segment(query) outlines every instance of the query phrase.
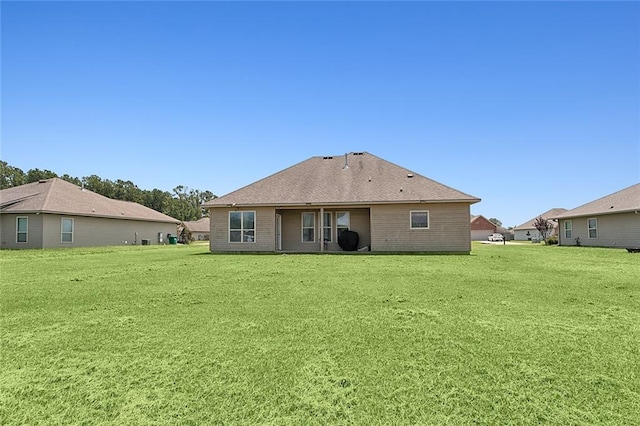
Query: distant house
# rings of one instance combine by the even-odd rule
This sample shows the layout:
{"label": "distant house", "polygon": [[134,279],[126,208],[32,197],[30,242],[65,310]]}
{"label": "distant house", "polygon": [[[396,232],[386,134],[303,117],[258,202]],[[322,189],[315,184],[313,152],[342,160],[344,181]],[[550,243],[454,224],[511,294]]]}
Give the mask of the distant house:
{"label": "distant house", "polygon": [[189,232],[191,236],[191,240],[196,241],[204,241],[209,240],[210,228],[210,221],[208,217],[200,219],[196,221],[189,221],[183,222],[183,227]]}
{"label": "distant house", "polygon": [[475,216],[471,216],[470,228],[471,230],[471,241],[486,241],[491,234],[498,232],[498,227],[483,216],[481,215],[477,215]]}
{"label": "distant house", "polygon": [[[554,208],[537,216],[520,225],[513,228],[514,234],[514,240],[519,241],[541,241],[543,238],[535,227],[534,224],[538,217],[542,217],[544,219],[549,220],[554,217],[567,211],[567,209],[561,208]],[[553,222],[553,232],[548,236],[557,235],[557,223]]]}
{"label": "distant house", "polygon": [[639,183],[576,208],[554,216],[559,225],[559,245],[565,245],[581,245],[586,246],[636,248],[640,247],[640,183]]}
{"label": "distant house", "polygon": [[110,199],[57,178],[52,178],[28,184],[0,190],[0,247],[5,249],[78,247],[138,244],[156,244],[165,242],[168,234],[176,235],[178,220],[136,203]]}
{"label": "distant house", "polygon": [[354,232],[358,234],[357,249],[379,252],[434,252],[469,253],[471,249],[470,232],[470,205],[481,200],[365,152],[356,152],[338,156],[313,157],[261,180],[204,204],[210,211],[210,248],[212,252],[238,252],[242,251],[265,252],[330,252],[341,251],[340,241]]}

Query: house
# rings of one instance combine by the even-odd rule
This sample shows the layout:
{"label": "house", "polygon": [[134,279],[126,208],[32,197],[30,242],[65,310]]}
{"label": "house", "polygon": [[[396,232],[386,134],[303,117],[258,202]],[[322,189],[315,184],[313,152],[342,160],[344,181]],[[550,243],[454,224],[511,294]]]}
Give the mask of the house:
{"label": "house", "polygon": [[[332,252],[341,251],[341,240],[350,239],[349,249],[378,252],[430,252],[469,253],[471,249],[470,232],[470,205],[481,200],[365,152],[354,152],[341,156],[316,156],[228,194],[205,203],[210,212],[210,248],[212,252]],[[358,239],[352,238],[356,232]]]}
{"label": "house", "polygon": [[491,234],[498,232],[498,227],[483,216],[481,215],[477,215],[475,216],[471,216],[470,226],[471,232],[471,241],[486,241]]}
{"label": "house", "polygon": [[559,245],[574,245],[608,247],[635,248],[640,247],[640,183],[629,187],[555,216],[559,226]]}
{"label": "house", "polygon": [[[514,240],[519,241],[541,241],[543,238],[534,225],[535,221],[540,217],[544,219],[549,220],[554,217],[567,211],[567,209],[561,208],[554,208],[537,216],[520,225],[513,228],[514,234]],[[553,222],[553,232],[548,236],[557,235],[557,223]]]}
{"label": "house", "polygon": [[[208,217],[200,219],[196,221],[184,221],[181,227],[187,230],[190,235],[191,241],[205,241],[209,240],[210,226],[210,221]],[[180,230],[179,235],[183,234]]]}
{"label": "house", "polygon": [[77,186],[58,178],[53,178],[6,189],[0,190],[0,247],[4,249],[75,247],[165,243],[169,234],[175,235],[179,221],[161,213],[136,203],[111,199]]}

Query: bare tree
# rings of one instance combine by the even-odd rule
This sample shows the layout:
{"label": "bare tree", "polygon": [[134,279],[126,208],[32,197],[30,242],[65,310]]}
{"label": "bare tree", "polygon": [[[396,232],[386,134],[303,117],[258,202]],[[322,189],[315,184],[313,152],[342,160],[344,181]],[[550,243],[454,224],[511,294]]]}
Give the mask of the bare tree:
{"label": "bare tree", "polygon": [[541,236],[545,242],[551,234],[553,230],[553,225],[552,221],[545,219],[541,216],[540,216],[532,223]]}

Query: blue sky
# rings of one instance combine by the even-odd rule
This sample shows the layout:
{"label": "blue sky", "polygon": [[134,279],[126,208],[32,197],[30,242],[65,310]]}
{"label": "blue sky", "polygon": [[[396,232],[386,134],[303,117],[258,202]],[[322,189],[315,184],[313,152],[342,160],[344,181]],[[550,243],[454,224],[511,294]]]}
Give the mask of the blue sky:
{"label": "blue sky", "polygon": [[1,2],[2,100],[1,159],[24,170],[39,168],[79,177],[95,174],[103,178],[131,180],[142,189],[172,190],[177,184],[222,195],[313,156],[366,151],[482,199],[471,212],[500,219],[506,226],[515,226],[553,207],[572,208],[640,181],[640,3],[632,2],[21,2]]}

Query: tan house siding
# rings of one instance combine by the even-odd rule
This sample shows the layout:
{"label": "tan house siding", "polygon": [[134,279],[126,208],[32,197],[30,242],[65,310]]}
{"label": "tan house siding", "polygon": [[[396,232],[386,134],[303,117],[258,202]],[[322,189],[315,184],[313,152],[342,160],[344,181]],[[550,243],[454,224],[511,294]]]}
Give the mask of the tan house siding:
{"label": "tan house siding", "polygon": [[[597,215],[586,217],[577,217],[569,219],[563,219],[559,220],[559,241],[560,245],[576,245],[575,239],[579,237],[581,246],[614,247],[618,247],[622,248],[631,247],[640,247],[640,215],[636,214],[632,212],[606,215]],[[598,238],[589,238],[588,231],[588,218],[597,218],[597,226]],[[566,238],[564,228],[566,220],[572,222],[572,234],[571,238]]]}
{"label": "tan house siding", "polygon": [[[423,251],[461,253],[469,253],[471,249],[470,230],[470,205],[466,203],[432,204],[419,204],[383,205],[371,206],[371,251]],[[416,210],[429,210],[429,229],[410,229],[410,212]]]}
{"label": "tan house siding", "polygon": [[256,229],[255,242],[251,243],[229,243],[229,212],[237,209],[221,208],[210,208],[210,250],[213,252],[248,252],[275,251],[275,207],[262,207],[252,208],[245,208],[239,209],[236,211],[255,211],[255,223]]}
{"label": "tan house siding", "polygon": [[[5,249],[63,248],[74,247],[125,245],[134,244],[137,232],[137,244],[142,244],[142,239],[149,239],[151,244],[158,244],[158,233],[162,231],[165,244],[168,234],[176,235],[176,225],[168,223],[118,219],[48,214],[4,214],[0,215],[2,235],[0,235],[1,247]],[[28,217],[28,243],[16,243],[16,217]],[[73,243],[61,243],[61,218],[68,218],[73,219],[74,226],[73,233]]]}
{"label": "tan house siding", "polygon": [[[319,241],[320,237],[319,222],[319,212],[312,208],[300,210],[279,210],[282,217],[282,251],[317,252],[321,250]],[[302,242],[302,212],[315,212],[315,237],[316,241],[312,242]]]}
{"label": "tan house siding", "polygon": [[[320,209],[316,207],[312,208],[296,210],[281,210],[277,211],[282,215],[282,251],[309,252],[321,252],[320,242],[321,238],[320,221]],[[358,233],[359,239],[359,247],[370,246],[371,242],[369,208],[328,207],[323,209],[323,213],[331,213],[332,219],[331,241],[325,245],[324,250],[328,252],[342,251],[338,243],[336,225],[336,212],[349,212],[350,220],[350,225],[349,229]],[[315,213],[315,242],[302,242],[302,212],[311,212]]]}
{"label": "tan house siding", "polygon": [[[128,245],[135,244],[137,231],[137,244],[141,245],[143,239],[148,239],[152,245],[159,244],[158,233],[162,232],[164,244],[168,242],[167,238],[168,234],[176,235],[176,224],[157,222],[149,222],[143,221],[106,218],[99,218],[65,215],[41,214],[43,218],[44,231],[43,236],[43,248],[50,248],[84,247],[97,246]],[[73,218],[73,243],[61,243],[61,228],[62,218]]]}
{"label": "tan house siding", "polygon": [[[0,247],[3,249],[33,249],[42,247],[42,229],[43,223],[42,221],[43,215],[37,214],[0,214]],[[16,217],[28,217],[27,243],[17,243],[16,238]]]}
{"label": "tan house siding", "polygon": [[[350,215],[350,230],[359,233],[359,247],[371,246],[370,213],[370,209],[349,209]],[[334,233],[334,241],[336,245],[336,249],[340,250],[336,237],[335,230]],[[335,211],[344,211],[344,209],[338,209]],[[335,221],[335,214],[334,219]]]}

